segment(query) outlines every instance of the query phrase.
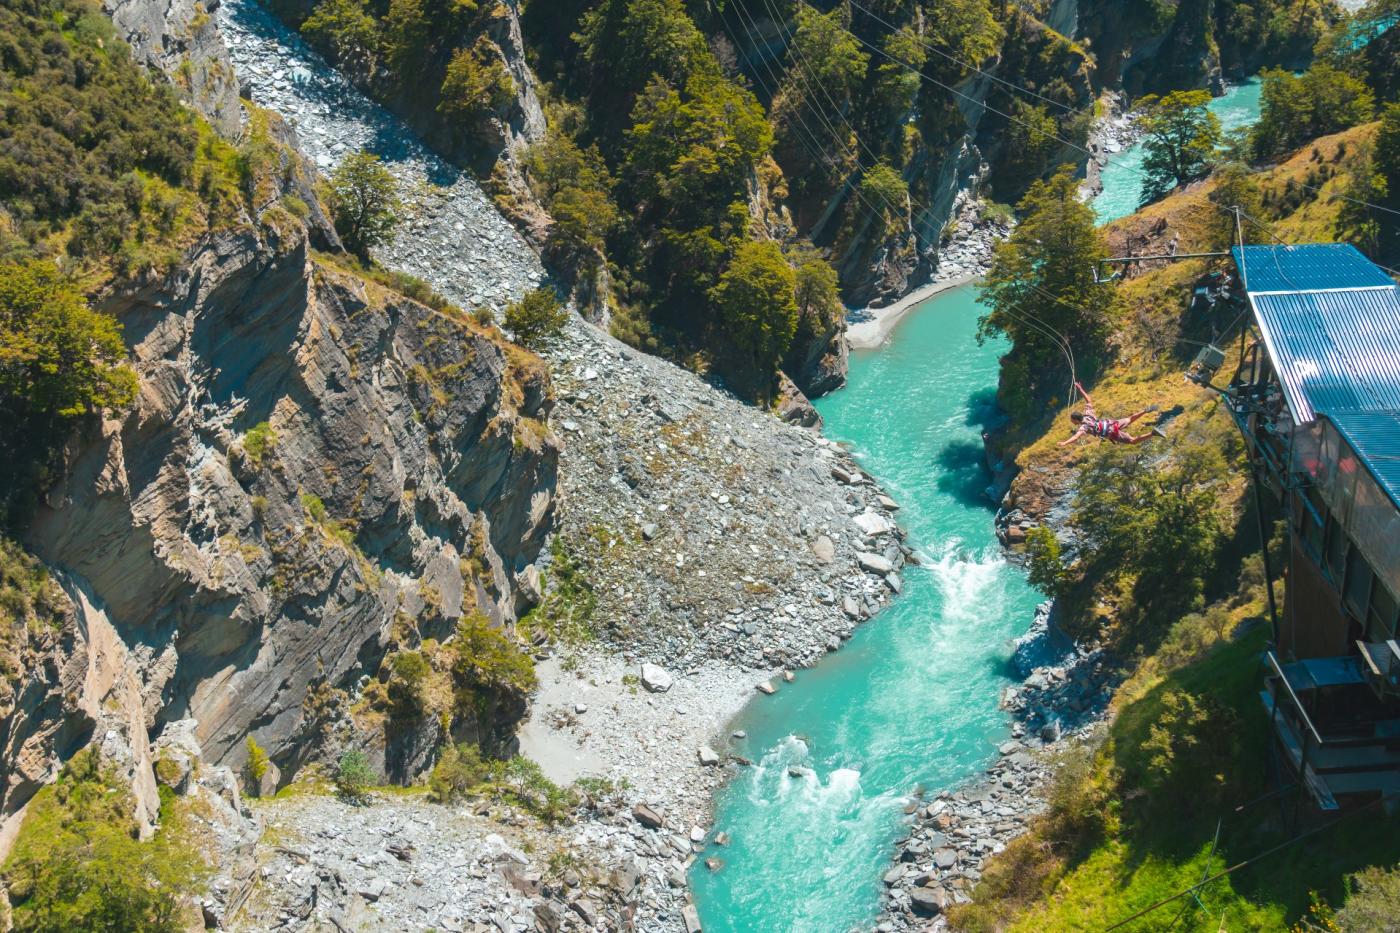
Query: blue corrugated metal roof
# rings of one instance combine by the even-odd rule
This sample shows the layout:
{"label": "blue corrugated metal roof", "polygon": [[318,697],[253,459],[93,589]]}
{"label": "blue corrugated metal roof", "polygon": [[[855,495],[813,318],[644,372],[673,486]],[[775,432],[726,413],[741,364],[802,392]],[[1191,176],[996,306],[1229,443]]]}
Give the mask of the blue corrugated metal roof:
{"label": "blue corrugated metal roof", "polygon": [[1400,411],[1374,412],[1339,411],[1325,413],[1325,417],[1332,421],[1397,507],[1400,508]]}
{"label": "blue corrugated metal roof", "polygon": [[1296,423],[1310,422],[1318,411],[1400,409],[1400,292],[1393,286],[1387,289],[1307,292],[1249,295],[1255,316]]}
{"label": "blue corrugated metal roof", "polygon": [[1395,285],[1392,280],[1353,246],[1349,244],[1306,244],[1293,246],[1282,245],[1234,247],[1232,251],[1247,291],[1252,294],[1262,292],[1308,291],[1342,288],[1359,288]]}

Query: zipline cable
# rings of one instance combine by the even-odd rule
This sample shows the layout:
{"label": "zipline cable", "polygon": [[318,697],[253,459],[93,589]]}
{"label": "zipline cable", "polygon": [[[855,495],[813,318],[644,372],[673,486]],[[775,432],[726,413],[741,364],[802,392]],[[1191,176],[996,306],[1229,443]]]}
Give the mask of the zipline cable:
{"label": "zipline cable", "polygon": [[1379,797],[1349,813],[1306,831],[1272,847],[1254,856],[1232,865],[1194,885],[1167,897],[1163,898],[1106,928],[1105,933],[1119,929],[1164,906],[1192,893],[1214,881],[1232,874],[1250,865],[1362,813],[1366,812],[1384,799]]}
{"label": "zipline cable", "polygon": [[[922,34],[914,34],[920,45],[949,61],[989,79],[1010,89],[1022,92],[1061,109],[1072,115],[1079,115],[1093,108],[1093,103],[1076,108],[1040,94],[1033,90],[1014,83],[982,69],[944,51],[927,41]],[[846,0],[850,6],[860,10],[873,20],[889,28],[894,33],[898,28],[855,0]]]}

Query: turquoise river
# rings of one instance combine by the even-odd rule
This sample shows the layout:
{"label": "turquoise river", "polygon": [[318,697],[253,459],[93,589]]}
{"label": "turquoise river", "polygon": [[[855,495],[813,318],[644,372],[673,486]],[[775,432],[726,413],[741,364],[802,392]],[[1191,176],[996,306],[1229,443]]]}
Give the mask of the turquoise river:
{"label": "turquoise river", "polygon": [[[736,750],[757,761],[724,790],[717,801],[716,828],[732,834],[722,871],[711,873],[702,865],[691,875],[705,931],[844,931],[870,922],[878,908],[881,877],[899,827],[904,799],[917,784],[937,789],[959,784],[991,758],[1007,730],[1006,716],[997,710],[998,694],[1008,682],[1008,641],[1027,627],[1040,597],[998,553],[982,464],[981,428],[995,412],[993,390],[1002,343],[974,341],[978,308],[967,289],[938,295],[904,320],[886,348],[853,355],[848,387],[819,402],[829,437],[849,444],[864,465],[903,506],[899,516],[922,563],[905,571],[905,593],[858,631],[848,644],[771,697],[751,703],[735,725],[749,734]],[[788,775],[793,766],[807,769],[800,778]]]}
{"label": "turquoise river", "polygon": [[[980,436],[984,425],[995,416],[994,391],[1003,342],[975,342],[978,307],[969,288],[937,294],[910,313],[881,350],[853,352],[847,387],[818,402],[828,436],[849,445],[862,463],[903,506],[899,516],[921,561],[905,571],[905,593],[856,632],[848,644],[772,696],[755,698],[733,725],[748,734],[733,750],[754,760],[716,798],[715,828],[733,837],[728,848],[708,851],[726,863],[715,873],[697,861],[690,878],[705,933],[836,933],[869,928],[879,909],[882,876],[900,831],[903,803],[916,784],[934,792],[967,782],[989,762],[1009,729],[997,699],[1009,681],[1009,641],[1027,628],[1040,597],[1002,556],[994,536]],[[1111,166],[1096,206],[1102,222],[1132,211],[1140,192],[1139,175]],[[1258,84],[1250,81],[1211,105],[1228,128],[1243,127],[1258,117]],[[1137,148],[1113,159],[1126,165],[1141,165]]]}

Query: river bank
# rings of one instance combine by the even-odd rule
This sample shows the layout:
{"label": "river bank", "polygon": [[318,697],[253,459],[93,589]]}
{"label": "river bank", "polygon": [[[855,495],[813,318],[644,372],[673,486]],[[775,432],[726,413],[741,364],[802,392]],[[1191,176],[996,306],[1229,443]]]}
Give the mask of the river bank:
{"label": "river bank", "polygon": [[847,339],[851,349],[874,349],[883,344],[904,317],[921,304],[944,291],[969,285],[977,280],[977,274],[970,274],[929,283],[916,289],[897,301],[885,307],[863,309],[852,314],[847,331]]}

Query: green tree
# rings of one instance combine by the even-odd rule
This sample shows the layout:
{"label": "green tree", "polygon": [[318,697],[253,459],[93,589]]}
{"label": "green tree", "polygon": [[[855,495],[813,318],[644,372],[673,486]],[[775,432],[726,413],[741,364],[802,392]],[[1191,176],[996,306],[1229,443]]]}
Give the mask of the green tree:
{"label": "green tree", "polygon": [[247,735],[246,740],[247,758],[245,768],[250,792],[256,796],[259,791],[261,781],[268,771],[270,761],[265,751],[256,741],[252,735]]}
{"label": "green tree", "polygon": [[977,66],[998,51],[1005,33],[994,12],[990,0],[941,0],[937,7],[928,18],[929,38],[932,44],[953,49],[960,59]]}
{"label": "green tree", "polygon": [[1030,583],[1052,597],[1060,597],[1066,592],[1073,578],[1065,564],[1059,539],[1049,527],[1038,526],[1029,531],[1026,538],[1027,576]]}
{"label": "green tree", "polygon": [[795,57],[787,78],[788,92],[805,101],[811,109],[828,110],[834,105],[843,108],[865,74],[869,56],[862,51],[858,39],[847,30],[845,7],[840,6],[825,15],[804,3],[799,3],[796,14],[796,28],[792,40],[791,56]]}
{"label": "green tree", "polygon": [[181,818],[173,812],[152,841],[142,843],[135,838],[134,805],[129,788],[91,747],[68,760],[54,784],[40,790],[31,801],[3,873],[14,908],[13,922],[16,933],[67,933],[78,930],[177,933],[188,928],[185,906],[203,887],[209,868],[186,839]]}
{"label": "green tree", "polygon": [[1150,96],[1143,101],[1146,111],[1142,119],[1144,155],[1143,167],[1147,177],[1144,186],[1142,200],[1144,204],[1158,199],[1175,188],[1204,176],[1209,170],[1221,139],[1221,122],[1208,108],[1211,98],[1208,91],[1176,91],[1159,98]]}
{"label": "green tree", "polygon": [[664,75],[682,84],[698,72],[718,72],[703,35],[686,12],[682,0],[604,0],[581,17],[579,31],[575,36],[584,60],[593,71],[600,92],[614,105],[621,99],[625,108],[628,97],[642,91],[656,75]]}
{"label": "green tree", "polygon": [[657,77],[638,98],[627,135],[626,168],[637,198],[645,204],[653,204],[684,228],[695,229],[695,221],[712,219],[715,209],[725,209],[744,194],[747,174],[772,145],[771,129],[762,107],[751,94],[717,75],[703,74],[690,78],[682,90]]}
{"label": "green tree", "polygon": [[749,356],[756,371],[765,378],[771,378],[792,341],[796,328],[798,311],[795,295],[795,275],[778,245],[768,241],[746,241],[738,247],[731,262],[710,294],[723,325],[734,343]]}
{"label": "green tree", "polygon": [[918,71],[925,66],[929,53],[923,39],[913,27],[905,26],[889,35],[884,44],[884,53],[876,69],[874,98],[875,104],[874,112],[867,118],[879,133],[887,133],[904,124],[906,117],[913,109],[921,81]]}
{"label": "green tree", "polygon": [[613,179],[596,145],[584,149],[569,135],[561,130],[556,122],[545,138],[529,149],[524,160],[528,182],[549,212],[554,222],[549,234],[551,248],[566,256],[601,251],[606,237],[619,223],[618,211],[612,196]]}
{"label": "green tree", "polygon": [[1344,184],[1334,232],[1339,240],[1350,242],[1363,252],[1381,262],[1386,261],[1382,248],[1384,226],[1383,214],[1368,205],[1383,203],[1386,199],[1387,189],[1381,174],[1373,168],[1373,154],[1368,152],[1357,161],[1356,168]]}
{"label": "green tree", "polygon": [[872,238],[879,241],[895,224],[907,222],[909,202],[908,186],[901,174],[888,163],[881,161],[866,169],[861,178],[858,188],[860,195],[857,203],[868,213],[873,213]]}
{"label": "green tree", "polygon": [[[392,74],[393,83],[402,91],[420,87],[424,81],[441,74],[441,63],[452,50],[469,42],[476,31],[479,9],[477,0],[389,0],[387,9],[380,24],[384,53]],[[383,9],[382,0],[377,8]]]}
{"label": "green tree", "polygon": [[[1236,218],[1230,209],[1238,206],[1245,214],[1258,219],[1263,219],[1262,193],[1249,166],[1239,162],[1230,162],[1216,172],[1215,183],[1207,199],[1221,209],[1208,212],[1206,222],[1208,241],[1212,250],[1227,250],[1238,241]],[[1257,230],[1256,225],[1241,221],[1238,232],[1243,233],[1246,243],[1251,242]]]}
{"label": "green tree", "polygon": [[521,345],[537,350],[545,348],[557,339],[568,320],[568,310],[559,300],[552,288],[542,287],[530,291],[518,301],[511,304],[505,310],[504,323]]}
{"label": "green tree", "polygon": [[1370,210],[1377,228],[1377,254],[1382,261],[1393,264],[1400,261],[1400,218],[1396,212],[1400,212],[1400,102],[1386,104],[1373,150],[1372,165],[1374,197],[1366,199],[1389,210],[1383,211]]}
{"label": "green tree", "polygon": [[397,194],[397,183],[375,154],[360,152],[347,157],[333,172],[330,179],[331,204],[337,230],[348,249],[367,260],[371,249],[387,241],[399,223],[403,205]]}
{"label": "green tree", "polygon": [[374,785],[376,777],[364,752],[357,748],[350,748],[343,752],[337,763],[337,767],[334,777],[334,783],[338,794],[347,801],[361,804],[367,800],[369,789]]}
{"label": "green tree", "polygon": [[446,116],[473,118],[504,107],[514,96],[514,83],[498,48],[483,35],[472,47],[457,50],[448,64],[441,88],[438,110]]}
{"label": "green tree", "polygon": [[1171,460],[1164,464],[1138,448],[1103,447],[1079,475],[1072,521],[1084,538],[1083,554],[1092,556],[1091,576],[1108,581],[1126,578],[1133,580],[1137,606],[1151,606],[1157,614],[1192,609],[1204,590],[1205,578],[1212,568],[1223,536],[1216,484],[1229,473],[1217,446],[1203,442],[1178,446]]}
{"label": "green tree", "polygon": [[423,715],[427,704],[425,693],[427,679],[431,671],[431,667],[421,651],[398,651],[390,657],[387,664],[388,670],[387,694],[391,715],[396,719],[404,721],[416,720]]}
{"label": "green tree", "polygon": [[1059,126],[1045,105],[1031,103],[1015,97],[1010,104],[1010,115],[1014,118],[1005,129],[1004,165],[1014,187],[1003,196],[1009,198],[1017,191],[1051,167],[1051,161],[1059,144],[1056,138],[1059,134]]}
{"label": "green tree", "polygon": [[1012,352],[1004,359],[1001,392],[1011,414],[1024,418],[1048,388],[1064,386],[1068,377],[1061,347],[1036,324],[1045,324],[1070,338],[1083,375],[1093,368],[1103,351],[1114,311],[1113,286],[1096,282],[1093,269],[1108,251],[1092,209],[1080,200],[1072,166],[1064,166],[1048,180],[1035,181],[1017,207],[1023,218],[1009,239],[995,245],[991,265],[979,288],[981,302],[990,309],[979,321],[979,340],[998,333],[1012,339]]}
{"label": "green tree", "polygon": [[1267,69],[1261,72],[1261,115],[1253,130],[1253,146],[1257,157],[1270,157],[1289,151],[1316,137],[1336,132],[1370,119],[1374,111],[1374,98],[1364,82],[1326,62],[1317,62],[1300,77],[1284,69]]}
{"label": "green tree", "polygon": [[34,260],[0,264],[0,409],[11,417],[70,418],[95,409],[123,407],[135,396],[136,380],[134,373],[120,363],[126,355],[119,324],[110,316],[92,310],[72,282],[66,281],[50,261]]}
{"label": "green tree", "polygon": [[795,272],[795,284],[794,293],[799,315],[800,326],[818,332],[826,329],[840,319],[845,310],[841,301],[837,273],[830,263],[816,256],[801,258]]}
{"label": "green tree", "polygon": [[488,764],[482,760],[479,748],[475,745],[464,743],[445,747],[430,774],[428,783],[430,799],[445,805],[457,803],[489,779],[491,770]]}
{"label": "green tree", "polygon": [[459,688],[471,693],[492,692],[509,692],[522,696],[535,688],[537,681],[532,662],[511,637],[498,628],[492,627],[487,619],[478,612],[466,616],[459,622],[454,646],[455,654],[453,673]]}
{"label": "green tree", "polygon": [[357,60],[367,60],[377,52],[379,46],[380,26],[368,11],[365,0],[321,0],[300,27],[301,32],[313,46],[327,53],[334,62],[343,63]]}

